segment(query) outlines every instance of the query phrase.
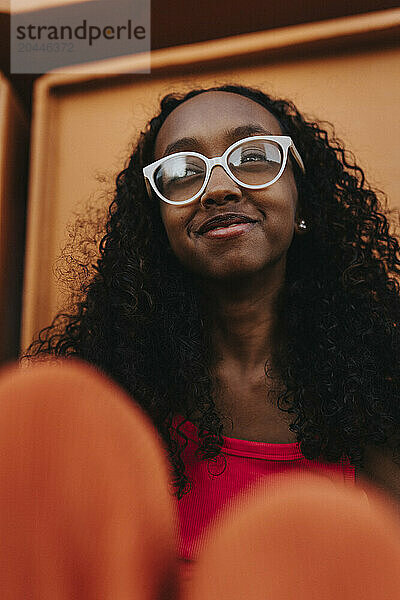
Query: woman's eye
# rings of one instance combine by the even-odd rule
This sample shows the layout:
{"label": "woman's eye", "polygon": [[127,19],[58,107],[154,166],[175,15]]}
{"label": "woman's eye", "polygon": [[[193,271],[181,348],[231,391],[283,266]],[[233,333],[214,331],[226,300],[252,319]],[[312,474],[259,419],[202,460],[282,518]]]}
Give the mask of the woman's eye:
{"label": "woman's eye", "polygon": [[264,161],[264,163],[267,159],[266,155],[263,153],[257,152],[259,153],[253,152],[251,153],[245,153],[247,154],[241,156],[241,162],[260,161]]}
{"label": "woman's eye", "polygon": [[173,182],[182,180],[192,176],[199,175],[200,173],[201,172],[195,169],[187,169],[184,173],[180,173],[173,176],[169,180]]}

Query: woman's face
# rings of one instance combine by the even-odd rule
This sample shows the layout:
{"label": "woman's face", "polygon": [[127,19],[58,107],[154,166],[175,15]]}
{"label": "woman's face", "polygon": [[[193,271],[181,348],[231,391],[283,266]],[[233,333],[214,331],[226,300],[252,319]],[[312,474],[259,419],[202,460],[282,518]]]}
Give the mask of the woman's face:
{"label": "woman's face", "polygon": [[[278,261],[284,270],[287,251],[293,238],[298,196],[291,164],[289,159],[280,180],[265,189],[253,190],[237,185],[219,165],[213,168],[207,187],[202,196],[190,204],[179,206],[167,204],[161,200],[161,215],[172,250],[183,265],[189,270],[205,278],[218,279],[252,274],[275,266]],[[261,105],[243,96],[228,92],[204,92],[180,105],[166,118],[157,136],[155,147],[154,160],[178,151],[197,151],[210,158],[221,155],[234,142],[251,135],[263,135],[262,131],[247,132],[233,130],[247,126],[256,126],[265,130],[265,135],[282,135],[282,131],[276,118]],[[237,213],[253,220],[245,226],[235,228],[235,235],[221,236],[197,231],[205,221],[222,213]]]}

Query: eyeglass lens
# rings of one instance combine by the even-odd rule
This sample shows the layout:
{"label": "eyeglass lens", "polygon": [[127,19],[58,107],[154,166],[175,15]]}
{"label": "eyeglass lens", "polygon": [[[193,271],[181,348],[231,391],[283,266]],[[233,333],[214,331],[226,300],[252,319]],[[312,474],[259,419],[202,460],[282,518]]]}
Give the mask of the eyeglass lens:
{"label": "eyeglass lens", "polygon": [[[250,185],[261,185],[269,183],[278,175],[283,161],[283,151],[279,144],[271,140],[248,140],[231,151],[227,159],[228,167],[231,172],[240,182]],[[154,175],[154,181],[159,192],[167,199],[176,202],[182,202],[196,195],[203,185],[206,173],[206,163],[199,157],[182,155],[165,160],[158,168]]]}

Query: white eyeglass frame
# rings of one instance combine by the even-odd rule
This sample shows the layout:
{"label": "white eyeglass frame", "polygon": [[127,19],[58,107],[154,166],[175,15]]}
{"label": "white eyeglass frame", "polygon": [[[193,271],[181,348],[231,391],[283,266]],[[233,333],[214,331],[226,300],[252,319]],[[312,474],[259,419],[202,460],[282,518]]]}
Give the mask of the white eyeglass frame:
{"label": "white eyeglass frame", "polygon": [[[220,165],[225,171],[239,186],[251,189],[263,189],[273,184],[280,178],[286,167],[289,149],[292,153],[294,158],[303,172],[305,174],[305,169],[303,161],[290,136],[283,135],[279,136],[268,136],[252,136],[241,139],[229,146],[221,156],[209,158],[197,152],[185,151],[175,153],[167,155],[148,165],[143,168],[143,173],[148,194],[151,198],[151,189],[166,203],[180,206],[193,202],[202,195],[207,186],[213,167]],[[227,161],[228,155],[237,147],[246,142],[253,140],[275,141],[282,148],[283,154],[282,164],[280,170],[273,180],[265,184],[258,185],[246,184],[237,179],[230,170]],[[193,196],[183,201],[172,201],[163,196],[158,190],[154,181],[154,174],[157,168],[165,161],[178,156],[192,156],[200,158],[206,163],[206,170],[204,182],[200,190]]]}

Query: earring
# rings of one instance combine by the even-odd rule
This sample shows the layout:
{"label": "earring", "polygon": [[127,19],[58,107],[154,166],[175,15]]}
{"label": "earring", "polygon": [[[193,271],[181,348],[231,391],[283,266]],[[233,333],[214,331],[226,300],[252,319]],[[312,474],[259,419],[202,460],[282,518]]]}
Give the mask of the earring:
{"label": "earring", "polygon": [[299,228],[303,229],[304,231],[307,227],[307,226],[304,219],[302,219],[299,224]]}

